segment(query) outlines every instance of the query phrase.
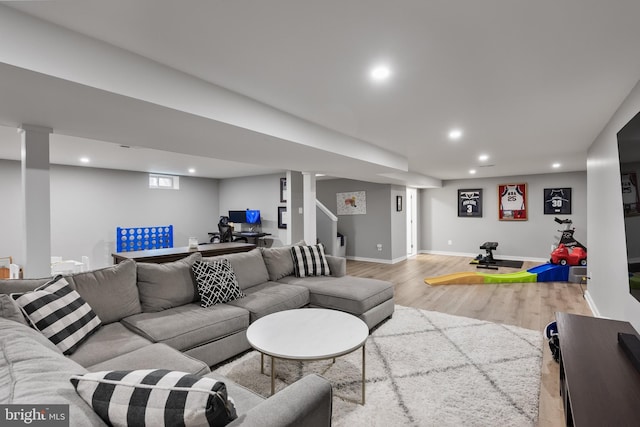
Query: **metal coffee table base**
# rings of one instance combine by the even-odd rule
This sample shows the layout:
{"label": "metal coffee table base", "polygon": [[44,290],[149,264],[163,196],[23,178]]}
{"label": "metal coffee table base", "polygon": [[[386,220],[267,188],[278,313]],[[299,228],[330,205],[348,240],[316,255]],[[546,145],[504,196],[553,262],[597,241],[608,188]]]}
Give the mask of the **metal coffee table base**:
{"label": "metal coffee table base", "polygon": [[[318,361],[332,359],[335,364],[335,357],[324,358],[314,359],[289,359],[271,356],[271,371],[270,375],[271,379],[271,395],[275,394],[275,359],[298,361],[306,362],[307,361]],[[366,364],[366,353],[365,344],[363,344],[361,348],[362,348],[362,388],[361,392],[362,394],[361,405],[365,405]],[[261,373],[264,374],[264,358],[265,354],[260,351],[261,359]]]}

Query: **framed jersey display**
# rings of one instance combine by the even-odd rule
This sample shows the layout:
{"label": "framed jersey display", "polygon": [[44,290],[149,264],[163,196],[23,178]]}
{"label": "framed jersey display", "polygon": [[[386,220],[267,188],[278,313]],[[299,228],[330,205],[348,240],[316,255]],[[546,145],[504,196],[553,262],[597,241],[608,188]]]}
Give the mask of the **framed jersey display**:
{"label": "framed jersey display", "polygon": [[556,214],[567,215],[572,213],[571,206],[571,188],[544,188],[544,214]]}
{"label": "framed jersey display", "polygon": [[498,186],[498,210],[499,220],[511,221],[512,220],[516,221],[518,220],[523,221],[528,219],[527,212],[527,198],[526,183],[519,184],[502,184]]}
{"label": "framed jersey display", "polygon": [[482,217],[482,189],[458,189],[458,217]]}

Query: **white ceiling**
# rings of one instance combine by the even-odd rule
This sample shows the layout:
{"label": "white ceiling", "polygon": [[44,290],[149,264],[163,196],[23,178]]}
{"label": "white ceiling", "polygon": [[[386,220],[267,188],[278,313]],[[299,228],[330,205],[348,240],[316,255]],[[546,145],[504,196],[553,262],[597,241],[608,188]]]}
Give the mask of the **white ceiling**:
{"label": "white ceiling", "polygon": [[[117,129],[91,132],[64,117],[64,111],[38,115],[15,99],[0,110],[0,124],[12,127],[19,120],[47,120],[56,132],[52,145],[52,161],[75,165],[80,154],[90,156],[94,166],[176,173],[194,166],[202,176],[222,177],[276,172],[287,169],[306,170],[372,181],[420,185],[422,178],[452,179],[469,178],[469,169],[478,168],[477,177],[501,176],[585,170],[587,149],[639,78],[640,0],[540,0],[533,2],[506,0],[384,0],[262,1],[73,0],[41,2],[3,2],[10,7],[127,50],[334,131],[384,149],[406,159],[408,168],[379,167],[338,153],[268,137],[264,151],[216,149],[223,161],[215,161],[216,150],[195,151],[175,140],[170,157],[164,153],[169,145],[158,144],[159,151],[137,141],[146,135]],[[3,68],[4,89],[17,85],[61,86],[61,82],[26,75],[13,80],[14,70]],[[0,157],[16,158],[15,130],[0,130]],[[367,77],[370,66],[383,61],[392,68],[391,80],[374,85]],[[446,138],[451,127],[463,128],[464,138],[454,143]],[[123,153],[120,143],[148,147]],[[476,158],[483,152],[491,156],[485,168]],[[238,133],[238,139],[249,139],[246,129],[225,130]],[[554,161],[563,164],[560,169],[550,169]],[[77,89],[78,96],[88,97],[86,90]],[[85,138],[117,143],[112,145]]]}

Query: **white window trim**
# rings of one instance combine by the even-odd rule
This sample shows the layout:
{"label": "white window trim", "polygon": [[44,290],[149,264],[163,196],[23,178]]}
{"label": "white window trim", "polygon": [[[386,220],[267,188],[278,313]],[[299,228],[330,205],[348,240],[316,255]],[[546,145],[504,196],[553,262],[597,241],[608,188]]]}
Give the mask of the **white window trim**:
{"label": "white window trim", "polygon": [[[179,190],[179,176],[166,175],[160,174],[149,174],[149,189],[172,190]],[[164,182],[165,185],[160,185]]]}

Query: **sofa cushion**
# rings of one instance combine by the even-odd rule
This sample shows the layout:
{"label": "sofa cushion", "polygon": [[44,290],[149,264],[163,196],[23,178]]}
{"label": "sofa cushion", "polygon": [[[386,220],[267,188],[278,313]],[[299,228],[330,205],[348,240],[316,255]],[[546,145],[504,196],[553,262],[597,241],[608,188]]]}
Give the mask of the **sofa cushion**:
{"label": "sofa cushion", "polygon": [[201,306],[206,308],[210,306],[227,302],[244,297],[245,295],[239,287],[234,271],[227,259],[221,259],[208,262],[197,262],[193,265],[192,270],[198,286],[198,292],[200,296]]}
{"label": "sofa cushion", "polygon": [[223,426],[237,417],[233,402],[227,398],[226,384],[209,378],[196,376],[185,372],[156,369],[146,370],[104,371],[72,376],[71,381],[78,393],[94,410],[105,423],[113,425],[144,425]]}
{"label": "sofa cushion", "polygon": [[249,312],[243,309],[226,304],[221,304],[208,308],[203,308],[193,303],[155,313],[141,313],[122,320],[123,324],[135,332],[154,342],[162,342],[178,350],[184,351],[205,343],[211,342],[246,329],[249,325]]}
{"label": "sofa cushion", "polygon": [[197,252],[188,257],[177,261],[159,264],[151,263],[137,263],[137,282],[142,310],[144,312],[155,312],[197,301],[198,293],[192,275],[191,268],[193,264],[201,259],[201,253]]}
{"label": "sofa cushion", "polygon": [[74,350],[102,325],[100,319],[78,293],[71,288],[66,280],[62,276],[58,276],[51,281],[34,291],[23,294],[12,294],[12,297],[21,308],[34,328],[39,331],[53,343],[65,354],[72,354]]}
{"label": "sofa cushion", "polygon": [[263,256],[264,262],[268,271],[270,281],[276,281],[285,276],[294,274],[294,270],[293,259],[291,253],[291,246],[284,246],[286,247],[264,248],[260,248]]}
{"label": "sofa cushion", "polygon": [[20,308],[14,300],[8,295],[4,294],[0,294],[0,317],[20,323],[27,326],[27,322]]}
{"label": "sofa cushion", "polygon": [[31,291],[43,285],[52,279],[49,276],[48,278],[30,279],[4,279],[0,280],[0,294],[21,293]]}
{"label": "sofa cushion", "polygon": [[196,375],[203,375],[210,372],[209,366],[204,362],[187,355],[162,343],[148,344],[138,349],[125,353],[88,367],[87,369],[93,372],[110,370],[135,369],[147,369],[151,368],[158,369],[177,370],[187,372]]}
{"label": "sofa cushion", "polygon": [[243,290],[248,288],[269,281],[269,275],[263,259],[260,249],[255,249],[246,252],[222,255],[214,257],[204,257],[203,262],[209,262],[214,260],[225,259],[229,260],[237,278],[239,287]]}
{"label": "sofa cushion", "polygon": [[301,241],[291,246],[274,247],[270,248],[261,247],[260,249],[262,253],[264,262],[268,271],[270,281],[276,281],[283,277],[294,274],[294,268],[293,259],[291,253],[291,247],[294,246],[306,245],[305,241]]}
{"label": "sofa cushion", "polygon": [[275,282],[267,282],[245,290],[246,295],[244,298],[229,302],[228,304],[243,308],[247,310],[251,313],[251,322],[269,314],[290,309],[300,308],[308,304],[309,300],[309,292],[307,288],[293,285],[282,284]]}
{"label": "sofa cushion", "polygon": [[293,246],[291,249],[294,267],[294,272],[297,277],[322,276],[330,276],[331,274],[325,255],[323,243],[311,246]]}
{"label": "sofa cushion", "polygon": [[120,322],[117,322],[106,325],[104,325],[91,336],[72,354],[69,357],[81,365],[87,367],[152,344],[151,341],[133,332],[127,328]]}
{"label": "sofa cushion", "polygon": [[93,309],[104,324],[115,322],[127,316],[142,312],[136,282],[136,263],[132,260],[126,260],[114,266],[87,272],[65,276],[71,285]]}
{"label": "sofa cushion", "polygon": [[4,319],[0,319],[0,379],[0,404],[13,404],[32,405],[38,403],[69,405],[69,416],[75,426],[101,426],[105,425],[101,420],[77,394],[69,381],[70,377],[75,374],[81,374],[87,372],[84,368],[60,353],[58,349],[38,332],[26,326]]}
{"label": "sofa cushion", "polygon": [[394,289],[391,283],[375,279],[348,276],[338,277],[319,277],[297,278],[293,276],[287,276],[280,281],[306,287],[309,291],[309,305],[339,310],[347,312],[358,316],[394,297]]}
{"label": "sofa cushion", "polygon": [[225,382],[227,387],[228,395],[232,397],[238,414],[244,414],[253,408],[264,402],[265,398],[242,386],[217,373],[209,373],[204,376],[213,379]]}

